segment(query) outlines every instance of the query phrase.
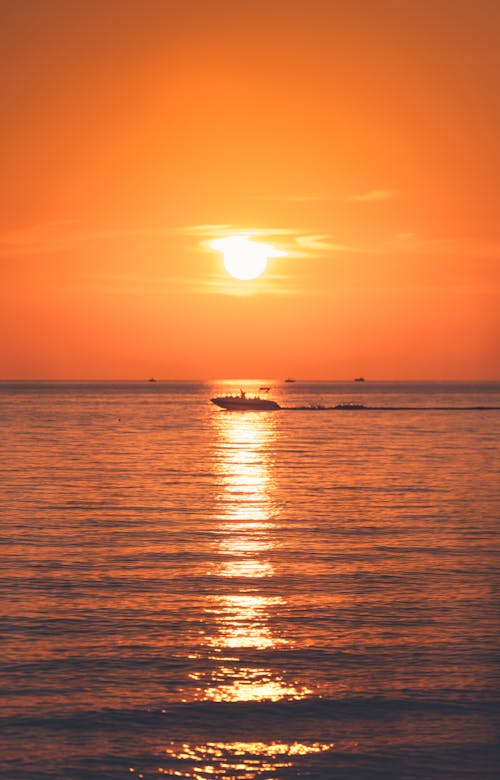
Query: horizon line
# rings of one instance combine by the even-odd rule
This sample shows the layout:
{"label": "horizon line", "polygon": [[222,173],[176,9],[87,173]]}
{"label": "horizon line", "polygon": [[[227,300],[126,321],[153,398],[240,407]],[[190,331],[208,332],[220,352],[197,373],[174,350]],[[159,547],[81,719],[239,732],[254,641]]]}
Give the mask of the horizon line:
{"label": "horizon line", "polygon": [[[278,384],[288,384],[286,378],[271,378],[265,375],[249,377],[230,376],[226,377],[182,377],[170,378],[154,377],[152,382],[150,378],[140,377],[116,378],[101,378],[97,377],[83,378],[72,378],[68,377],[60,378],[49,377],[45,378],[36,377],[24,378],[15,377],[9,378],[0,378],[0,383],[66,382],[81,383],[97,382],[102,383],[122,382],[147,383],[152,383],[198,382],[202,383],[213,382],[254,382],[269,381]],[[368,384],[376,382],[488,382],[500,382],[500,378],[482,378],[478,377],[468,378],[455,377],[451,378],[441,377],[437,378],[425,377],[400,378],[394,377],[382,377],[364,378],[360,381],[355,378],[347,377],[321,377],[317,378],[311,377],[302,377],[298,379],[293,379],[291,383],[296,384],[311,382],[345,382],[361,384]]]}

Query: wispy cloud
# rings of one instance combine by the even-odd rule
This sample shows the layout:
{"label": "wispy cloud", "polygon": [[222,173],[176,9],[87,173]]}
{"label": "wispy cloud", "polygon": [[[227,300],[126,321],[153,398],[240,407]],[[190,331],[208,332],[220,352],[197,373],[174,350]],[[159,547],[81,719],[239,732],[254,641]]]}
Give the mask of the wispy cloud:
{"label": "wispy cloud", "polygon": [[175,229],[176,232],[185,234],[186,235],[211,236],[215,235],[220,236],[227,235],[228,232],[233,232],[234,228],[229,224],[219,224],[200,224],[181,227]]}
{"label": "wispy cloud", "polygon": [[348,202],[371,202],[384,201],[396,198],[400,194],[398,190],[386,188],[375,188],[359,194],[350,195],[319,193],[305,193],[274,195],[260,195],[250,196],[250,200],[266,201],[271,202],[295,203]]}
{"label": "wispy cloud", "polygon": [[198,247],[205,251],[209,250],[208,241],[218,238],[239,235],[273,242],[277,249],[293,257],[313,257],[326,252],[343,251],[353,251],[351,247],[340,244],[331,236],[293,228],[267,227],[237,227],[228,223],[202,224],[175,227],[157,226],[96,228],[83,225],[75,221],[60,221],[31,226],[21,230],[11,230],[0,233],[0,256],[40,255],[57,252],[65,252],[90,242],[103,242],[128,238],[175,237],[197,239]]}
{"label": "wispy cloud", "polygon": [[112,273],[104,272],[84,273],[78,278],[78,290],[88,287],[93,290],[97,287],[115,295],[164,295],[167,290],[170,294],[174,291],[179,294],[226,295],[242,297],[253,295],[276,296],[285,296],[297,294],[297,289],[293,287],[295,279],[291,274],[266,272],[264,276],[243,283],[220,272],[213,273],[209,275],[185,276],[174,275],[152,276],[145,273]]}
{"label": "wispy cloud", "polygon": [[[0,257],[40,256],[52,253],[66,252],[91,242],[109,242],[122,239],[171,238],[176,237],[189,243],[191,248],[203,252],[214,252],[208,245],[209,241],[221,237],[244,235],[257,240],[261,237],[287,256],[281,261],[286,268],[286,259],[313,259],[347,252],[368,254],[393,253],[441,256],[474,257],[481,259],[500,259],[500,240],[493,238],[486,240],[465,240],[451,236],[443,237],[431,237],[419,236],[407,228],[383,240],[371,241],[368,236],[361,244],[352,245],[336,240],[334,235],[301,228],[265,227],[240,227],[227,223],[212,223],[180,226],[100,227],[86,226],[76,221],[69,220],[40,224],[21,229],[0,232]],[[391,190],[375,190],[362,196],[353,196],[359,201],[380,200],[396,192]]]}
{"label": "wispy cloud", "polygon": [[195,225],[177,229],[178,232],[188,235],[197,235],[203,238],[218,238],[241,235],[241,236],[264,237],[269,238],[283,236],[295,236],[300,232],[295,229],[285,228],[267,228],[245,227],[239,227],[229,224],[223,224],[221,225]]}
{"label": "wispy cloud", "polygon": [[296,237],[295,242],[301,249],[316,253],[333,252],[349,252],[356,251],[353,247],[335,242],[333,241],[331,236],[327,235],[306,235]]}
{"label": "wispy cloud", "polygon": [[375,188],[362,193],[350,195],[343,195],[339,194],[335,195],[323,193],[303,193],[283,195],[259,195],[250,197],[251,200],[267,201],[271,202],[308,203],[335,202],[372,202],[383,201],[395,198],[399,195],[399,191],[394,189],[382,188]]}
{"label": "wispy cloud", "polygon": [[348,201],[359,202],[372,202],[383,201],[395,198],[399,194],[397,190],[389,189],[374,189],[365,193],[356,195],[352,195],[347,198]]}
{"label": "wispy cloud", "polygon": [[333,235],[310,233],[304,230],[285,228],[239,228],[229,225],[221,226],[194,226],[188,229],[204,239],[201,243],[204,251],[213,251],[211,243],[214,238],[242,235],[254,238],[263,238],[274,243],[277,249],[281,251],[287,258],[311,258],[323,256],[327,253],[338,252],[348,252],[357,251],[355,248],[335,241]]}
{"label": "wispy cloud", "polygon": [[294,281],[290,276],[284,275],[268,274],[258,279],[242,283],[224,276],[220,275],[213,277],[199,280],[193,284],[192,291],[205,294],[245,297],[257,295],[266,296],[276,296],[280,297],[294,295],[299,291],[289,283]]}

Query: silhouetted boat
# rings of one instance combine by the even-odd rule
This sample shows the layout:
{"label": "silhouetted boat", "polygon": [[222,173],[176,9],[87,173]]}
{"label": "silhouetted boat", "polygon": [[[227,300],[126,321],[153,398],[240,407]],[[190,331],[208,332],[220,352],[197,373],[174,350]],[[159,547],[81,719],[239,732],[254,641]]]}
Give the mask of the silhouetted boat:
{"label": "silhouetted boat", "polygon": [[296,382],[296,380],[292,378],[287,378],[283,381],[285,381],[285,383],[292,383]]}
{"label": "silhouetted boat", "polygon": [[152,377],[148,379],[148,382],[152,382],[154,383],[158,381],[153,377]]}
{"label": "silhouetted boat", "polygon": [[241,390],[239,395],[230,395],[212,398],[211,401],[216,405],[228,411],[254,411],[258,410],[265,411],[281,409],[280,405],[277,402],[261,398],[259,396],[247,397],[245,392]]}
{"label": "silhouetted boat", "polygon": [[342,410],[356,410],[365,409],[366,407],[365,405],[361,404],[346,402],[345,403],[341,403],[336,405],[333,409]]}
{"label": "silhouetted boat", "polygon": [[364,377],[358,377],[353,380],[356,382],[363,382],[365,381]]}

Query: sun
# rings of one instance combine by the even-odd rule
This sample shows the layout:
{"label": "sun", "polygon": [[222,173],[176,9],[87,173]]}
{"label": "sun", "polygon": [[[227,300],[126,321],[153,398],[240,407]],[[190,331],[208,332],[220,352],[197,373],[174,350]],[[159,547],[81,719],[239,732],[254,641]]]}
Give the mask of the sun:
{"label": "sun", "polygon": [[236,235],[216,239],[208,243],[210,247],[222,253],[224,257],[224,265],[229,274],[237,279],[246,281],[257,278],[266,270],[268,258],[285,255],[282,251],[275,249],[272,245],[254,241],[245,235]]}

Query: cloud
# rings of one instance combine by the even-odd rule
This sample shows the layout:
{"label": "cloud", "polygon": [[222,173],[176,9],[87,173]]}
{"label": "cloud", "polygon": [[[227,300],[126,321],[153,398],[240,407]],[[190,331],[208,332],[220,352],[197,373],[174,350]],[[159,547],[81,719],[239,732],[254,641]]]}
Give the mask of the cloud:
{"label": "cloud", "polygon": [[152,276],[145,274],[97,272],[82,274],[78,282],[78,290],[87,285],[90,289],[95,289],[96,285],[107,292],[118,295],[122,294],[147,295],[164,295],[167,289],[171,293],[174,289],[178,294],[203,295],[228,295],[242,297],[253,295],[276,296],[285,296],[298,294],[299,290],[293,287],[294,277],[285,273],[281,274],[268,272],[263,276],[243,283],[222,273],[217,272],[209,275],[193,277],[185,276]]}
{"label": "cloud", "polygon": [[306,235],[302,236],[298,236],[295,240],[296,244],[302,249],[311,251],[312,252],[349,252],[356,251],[353,247],[346,245],[333,242],[331,237],[328,235]]}
{"label": "cloud", "polygon": [[195,235],[210,236],[216,234],[219,236],[226,235],[227,231],[234,231],[234,228],[229,224],[201,224],[197,225],[194,225],[177,228],[176,232],[188,235]]}
{"label": "cloud", "polygon": [[198,238],[198,247],[205,251],[211,251],[207,243],[214,239],[238,235],[265,239],[273,243],[278,251],[283,251],[288,257],[314,257],[326,252],[355,251],[350,247],[335,242],[332,236],[310,232],[306,230],[293,228],[253,227],[238,227],[226,223],[202,224],[173,227],[158,226],[94,228],[82,225],[76,221],[59,221],[31,226],[21,230],[0,233],[0,256],[40,255],[57,252],[65,252],[87,243],[109,241],[126,238],[173,237]]}
{"label": "cloud", "polygon": [[183,233],[187,235],[197,235],[211,239],[232,236],[274,237],[285,236],[295,236],[300,232],[295,229],[285,228],[269,228],[239,227],[229,224],[224,224],[220,225],[200,225],[188,226],[184,228],[179,228],[177,232]]}
{"label": "cloud", "polygon": [[259,295],[268,296],[277,296],[281,297],[299,294],[299,290],[290,286],[286,286],[287,280],[290,281],[291,277],[284,275],[276,275],[267,273],[266,275],[258,279],[242,283],[232,279],[219,275],[215,277],[203,279],[193,283],[191,287],[192,291],[203,294],[224,295],[242,297]]}
{"label": "cloud", "polygon": [[388,200],[397,197],[399,191],[390,189],[374,189],[365,193],[357,195],[353,195],[347,198],[348,201],[359,202],[374,202]]}
{"label": "cloud", "polygon": [[344,201],[355,202],[374,202],[392,199],[399,195],[398,190],[381,188],[370,190],[364,193],[347,196],[335,196],[322,193],[306,193],[290,195],[280,195],[272,196],[264,195],[251,197],[250,200],[257,200],[277,202],[304,203],[314,203],[335,201],[340,202]]}
{"label": "cloud", "polygon": [[213,252],[212,243],[214,239],[223,238],[231,236],[250,236],[254,238],[265,238],[272,241],[278,251],[282,252],[284,257],[293,258],[312,258],[322,256],[326,253],[339,252],[353,252],[358,250],[350,246],[336,242],[333,237],[327,234],[310,233],[304,230],[285,228],[239,228],[229,225],[221,226],[195,226],[188,228],[188,232],[197,234],[204,239],[201,244],[204,251]]}

